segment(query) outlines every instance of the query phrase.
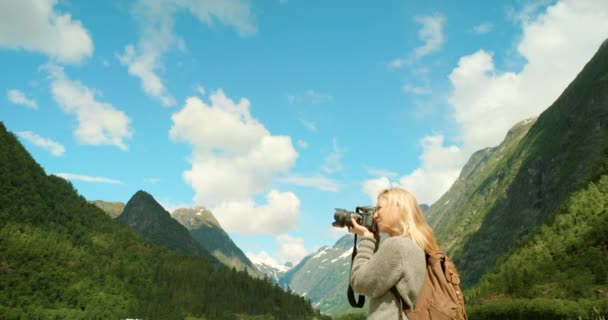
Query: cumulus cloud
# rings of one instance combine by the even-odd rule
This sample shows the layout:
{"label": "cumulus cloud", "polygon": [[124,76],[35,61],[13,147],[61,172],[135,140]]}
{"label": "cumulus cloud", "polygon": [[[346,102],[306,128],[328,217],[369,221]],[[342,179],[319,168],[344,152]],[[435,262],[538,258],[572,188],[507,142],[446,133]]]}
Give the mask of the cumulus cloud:
{"label": "cumulus cloud", "polygon": [[75,136],[80,143],[91,145],[113,145],[123,150],[127,150],[128,148],[124,140],[131,137],[132,133],[129,126],[130,120],[123,112],[117,109],[111,104],[97,101],[95,92],[78,81],[69,79],[65,74],[63,68],[55,65],[47,65],[42,68],[48,72],[51,83],[51,90],[54,99],[61,108],[63,112],[75,115],[78,122],[78,125],[74,132]]}
{"label": "cumulus cloud", "polygon": [[55,175],[67,180],[77,180],[86,182],[97,183],[118,184],[122,184],[122,182],[118,180],[113,179],[104,177],[92,176],[83,175],[67,173],[57,173],[53,175]]}
{"label": "cumulus cloud", "polygon": [[79,63],[83,59],[92,55],[93,51],[93,42],[88,32],[78,20],[74,20],[69,13],[60,13],[56,9],[57,0],[40,0],[38,1],[0,1],[0,47],[16,50],[23,50],[45,54],[61,63]]}
{"label": "cumulus cloud", "polygon": [[65,153],[65,149],[63,145],[54,141],[51,139],[43,137],[33,132],[29,131],[20,131],[15,134],[21,138],[49,152],[54,156],[61,156]]}
{"label": "cumulus cloud", "polygon": [[260,205],[253,200],[255,196],[267,190],[277,175],[288,172],[295,162],[298,155],[289,136],[274,136],[249,113],[250,102],[245,98],[236,103],[226,96],[221,89],[210,95],[210,105],[196,97],[189,98],[182,110],[172,115],[173,125],[170,130],[171,139],[192,145],[192,154],[189,159],[192,167],[183,174],[184,180],[193,187],[195,193],[194,200],[196,204],[210,206],[220,222],[229,231],[247,234],[263,233],[278,234],[294,226],[299,214],[299,200],[293,193],[272,190],[266,194],[266,204]]}
{"label": "cumulus cloud", "polygon": [[410,173],[405,175],[400,178],[398,184],[408,190],[412,191],[416,196],[419,203],[431,204],[448,190],[451,185],[457,178],[466,160],[461,149],[455,146],[444,146],[444,137],[440,135],[424,137],[421,142],[423,146],[423,153],[420,158],[421,166]]}
{"label": "cumulus cloud", "polygon": [[453,116],[460,128],[461,147],[447,146],[440,135],[425,137],[422,141],[424,148],[420,167],[396,181],[385,178],[390,183],[404,186],[413,192],[421,203],[431,204],[447,191],[472,153],[477,150],[498,145],[504,138],[508,130],[517,122],[538,115],[553,103],[596,51],[608,33],[608,3],[604,1],[586,1],[563,0],[546,7],[539,6],[539,2],[532,6],[526,6],[518,16],[524,33],[517,45],[517,51],[526,61],[521,71],[499,71],[494,64],[494,53],[482,49],[461,58],[448,77],[453,87],[448,100]]}
{"label": "cumulus cloud", "polygon": [[7,91],[7,96],[10,102],[11,102],[18,105],[22,105],[28,108],[34,109],[38,109],[38,107],[36,101],[25,96],[25,94],[20,91],[15,89],[12,89]]}
{"label": "cumulus cloud", "polygon": [[257,31],[248,1],[244,0],[209,1],[181,0],[166,0],[152,1],[140,0],[134,5],[133,14],[139,23],[142,35],[137,45],[130,44],[126,46],[124,53],[119,58],[120,62],[128,68],[129,74],[139,78],[144,92],[160,101],[165,106],[175,105],[175,100],[163,83],[159,73],[163,70],[162,58],[167,51],[175,47],[185,49],[185,41],[174,32],[174,15],[179,11],[187,11],[204,24],[211,25],[216,21],[232,27],[241,35],[250,35]]}
{"label": "cumulus cloud", "polygon": [[423,152],[420,158],[421,166],[410,173],[402,176],[397,179],[393,176],[385,175],[375,178],[367,180],[363,182],[363,191],[369,196],[371,201],[375,203],[378,193],[384,189],[392,187],[401,187],[413,192],[420,203],[432,204],[437,199],[448,189],[458,176],[465,160],[463,151],[455,146],[444,147],[444,137],[440,135],[428,136],[421,139],[421,143],[423,147]]}
{"label": "cumulus cloud", "polygon": [[266,204],[262,205],[257,204],[254,200],[228,200],[223,202],[219,205],[214,207],[212,211],[217,214],[217,218],[224,228],[231,232],[253,235],[260,234],[280,234],[294,227],[299,217],[300,202],[296,195],[291,192],[282,192],[275,190],[271,190],[266,196]]}
{"label": "cumulus cloud", "polygon": [[294,237],[288,234],[278,235],[277,239],[279,246],[279,248],[277,252],[277,256],[284,262],[290,262],[294,264],[294,265],[301,261],[308,253],[308,250],[305,248],[303,239],[298,237]]}

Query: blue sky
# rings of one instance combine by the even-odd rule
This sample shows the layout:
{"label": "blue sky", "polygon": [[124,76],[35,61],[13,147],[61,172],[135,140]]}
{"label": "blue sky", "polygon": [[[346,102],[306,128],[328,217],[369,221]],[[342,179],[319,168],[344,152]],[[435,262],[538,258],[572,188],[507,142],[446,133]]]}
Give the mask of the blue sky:
{"label": "blue sky", "polygon": [[125,202],[138,190],[148,191],[170,212],[179,207],[208,206],[237,243],[249,255],[293,263],[322,246],[331,244],[346,231],[330,227],[335,209],[372,204],[379,189],[400,185],[412,191],[422,203],[432,204],[449,188],[472,152],[499,144],[510,127],[519,121],[538,115],[556,99],[608,36],[608,1],[525,1],[445,1],[253,1],[237,0],[215,1],[173,0],[141,1],[20,1],[0,0],[0,120],[17,136],[46,172],[67,178],[86,199]]}

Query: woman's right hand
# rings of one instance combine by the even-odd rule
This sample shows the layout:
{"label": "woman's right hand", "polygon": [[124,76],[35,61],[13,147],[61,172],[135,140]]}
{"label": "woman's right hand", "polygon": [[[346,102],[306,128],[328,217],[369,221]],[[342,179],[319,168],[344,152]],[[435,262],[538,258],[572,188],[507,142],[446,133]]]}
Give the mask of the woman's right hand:
{"label": "woman's right hand", "polygon": [[353,227],[348,227],[348,231],[351,233],[359,235],[363,237],[374,237],[374,234],[365,227],[358,224],[354,218],[351,218],[351,223]]}

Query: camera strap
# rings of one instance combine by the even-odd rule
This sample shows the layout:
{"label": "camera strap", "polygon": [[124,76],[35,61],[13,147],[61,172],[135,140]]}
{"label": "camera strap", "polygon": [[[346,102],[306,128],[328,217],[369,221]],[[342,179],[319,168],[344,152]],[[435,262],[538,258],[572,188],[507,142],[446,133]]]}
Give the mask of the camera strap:
{"label": "camera strap", "polygon": [[[351,277],[349,274],[349,285],[347,294],[348,300],[351,306],[355,308],[361,308],[364,306],[365,300],[365,296],[361,295],[359,295],[358,302],[355,298],[355,296],[354,291],[350,282]],[[351,260],[351,267],[350,272],[352,275],[352,265],[355,257],[357,253],[357,234],[354,234],[354,239],[353,250]]]}

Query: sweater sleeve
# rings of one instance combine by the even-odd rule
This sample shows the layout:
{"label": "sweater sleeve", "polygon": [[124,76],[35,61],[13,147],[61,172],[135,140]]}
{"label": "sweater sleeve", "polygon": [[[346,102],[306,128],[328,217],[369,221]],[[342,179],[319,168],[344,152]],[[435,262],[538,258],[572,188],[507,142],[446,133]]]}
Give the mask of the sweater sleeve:
{"label": "sweater sleeve", "polygon": [[363,237],[360,242],[358,248],[358,252],[353,262],[351,274],[351,284],[354,291],[360,294],[371,297],[378,297],[384,294],[400,280],[405,276],[403,264],[405,252],[404,247],[397,237],[384,240],[378,251],[374,254],[376,240],[369,237]]}

